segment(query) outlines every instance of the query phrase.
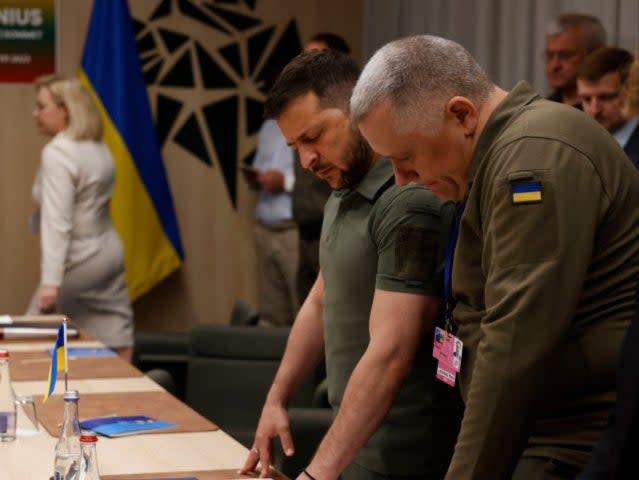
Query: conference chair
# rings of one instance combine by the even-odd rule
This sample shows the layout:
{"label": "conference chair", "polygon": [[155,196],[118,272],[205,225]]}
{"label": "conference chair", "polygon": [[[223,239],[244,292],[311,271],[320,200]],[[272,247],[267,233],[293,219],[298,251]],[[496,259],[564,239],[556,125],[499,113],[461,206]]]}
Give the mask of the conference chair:
{"label": "conference chair", "polygon": [[135,333],[134,342],[134,348],[132,361],[133,365],[155,381],[168,391],[180,399],[184,400],[187,366],[190,350],[190,337],[188,332],[155,332],[141,331]]}
{"label": "conference chair", "polygon": [[[186,378],[188,360],[190,356],[191,340],[190,332],[156,332],[142,331],[135,333],[135,339],[132,363],[140,370],[168,391],[183,401],[185,397]],[[239,299],[233,305],[230,317],[230,325],[256,326],[259,319],[259,314],[251,305]]]}
{"label": "conference chair", "polygon": [[279,440],[276,444],[276,461],[275,466],[283,473],[290,478],[295,478],[309,463],[331,424],[333,417],[333,413],[328,402],[327,382],[324,378],[315,388],[310,406],[300,406],[289,408],[289,422],[291,433],[295,447],[295,455],[291,457],[284,456]]}
{"label": "conference chair", "polygon": [[[191,354],[188,364],[186,395],[186,403],[216,424],[248,448],[252,446],[255,432],[264,401],[284,352],[290,329],[286,327],[257,327],[207,324],[193,326],[191,332]],[[314,377],[304,383],[289,405],[291,428],[297,451],[293,458],[284,457],[280,448],[276,445],[276,466],[288,476],[296,474],[294,470],[308,462],[329,425],[332,417],[331,410],[323,407],[326,403],[325,396],[317,392],[317,383]]]}
{"label": "conference chair", "polygon": [[259,314],[251,305],[241,300],[237,300],[232,308],[230,322],[231,325],[239,326],[244,325],[249,326],[253,326],[257,325],[259,318]]}

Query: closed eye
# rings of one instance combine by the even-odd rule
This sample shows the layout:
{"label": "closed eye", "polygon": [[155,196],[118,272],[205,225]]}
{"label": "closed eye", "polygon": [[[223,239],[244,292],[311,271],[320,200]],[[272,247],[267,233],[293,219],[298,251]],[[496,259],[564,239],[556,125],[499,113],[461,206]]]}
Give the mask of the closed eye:
{"label": "closed eye", "polygon": [[304,143],[312,143],[317,141],[321,136],[321,132],[316,134],[311,135],[305,134],[299,137],[299,140]]}

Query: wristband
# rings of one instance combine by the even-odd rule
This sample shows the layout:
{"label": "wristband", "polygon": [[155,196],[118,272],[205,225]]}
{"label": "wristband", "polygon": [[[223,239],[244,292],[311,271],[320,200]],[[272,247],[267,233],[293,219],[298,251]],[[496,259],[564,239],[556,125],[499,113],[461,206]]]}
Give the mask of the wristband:
{"label": "wristband", "polygon": [[303,471],[303,473],[311,480],[317,480],[314,476],[309,473],[305,468]]}

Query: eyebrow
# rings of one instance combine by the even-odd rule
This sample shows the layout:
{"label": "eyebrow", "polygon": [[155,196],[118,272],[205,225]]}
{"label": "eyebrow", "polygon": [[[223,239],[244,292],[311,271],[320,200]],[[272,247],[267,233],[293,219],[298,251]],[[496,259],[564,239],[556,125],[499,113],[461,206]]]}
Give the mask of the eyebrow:
{"label": "eyebrow", "polygon": [[303,138],[307,135],[309,130],[311,130],[317,126],[318,125],[310,125],[295,138],[294,141],[290,142],[287,141],[287,145],[291,148],[294,148],[294,144],[299,141],[302,140],[303,142]]}

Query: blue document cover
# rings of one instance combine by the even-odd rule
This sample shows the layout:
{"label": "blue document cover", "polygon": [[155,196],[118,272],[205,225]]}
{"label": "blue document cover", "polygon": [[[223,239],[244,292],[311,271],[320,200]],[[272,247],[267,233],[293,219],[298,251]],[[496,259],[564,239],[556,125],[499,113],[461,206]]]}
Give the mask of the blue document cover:
{"label": "blue document cover", "polygon": [[108,437],[117,437],[142,433],[149,433],[157,430],[161,430],[175,427],[176,424],[156,419],[146,416],[114,416],[91,419],[86,420],[80,423],[81,428],[91,430],[101,435]]}
{"label": "blue document cover", "polygon": [[[85,347],[67,347],[67,353],[69,358],[76,357],[95,357],[116,356],[116,352],[108,348],[103,348],[95,347],[97,348]],[[48,349],[49,353],[52,354],[52,349]]]}

